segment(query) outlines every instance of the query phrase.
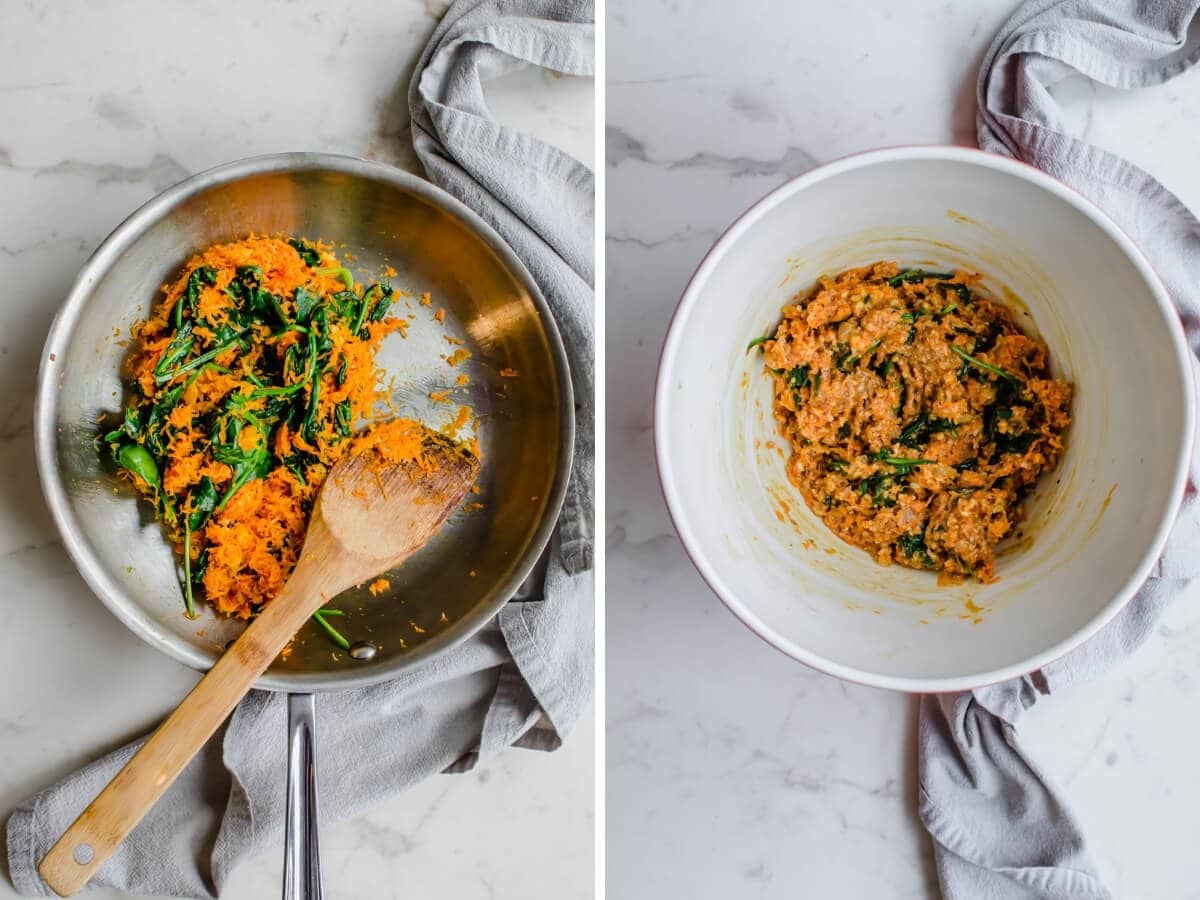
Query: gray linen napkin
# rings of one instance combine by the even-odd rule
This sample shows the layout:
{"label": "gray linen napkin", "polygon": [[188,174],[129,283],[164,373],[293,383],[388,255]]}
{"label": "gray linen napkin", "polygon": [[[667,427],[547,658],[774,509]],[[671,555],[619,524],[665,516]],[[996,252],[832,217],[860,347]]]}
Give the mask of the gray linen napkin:
{"label": "gray linen napkin", "polygon": [[[1084,837],[1062,795],[1026,752],[1016,727],[1022,713],[1040,699],[1093,676],[1128,656],[1144,641],[1167,606],[1200,571],[1200,495],[1200,456],[1194,457],[1183,506],[1165,550],[1150,579],[1118,617],[1083,647],[1031,675],[968,693],[922,697],[919,728],[920,816],[934,841],[940,885],[946,900],[1027,900],[1033,898],[1112,900],[1088,853]],[[1174,196],[1147,173],[1108,152],[1069,136],[1050,88],[1067,77],[1080,74],[1115,88],[1139,88],[1167,81],[1200,60],[1200,48],[1188,45],[1187,34],[1200,0],[1032,0],[1021,7],[1000,32],[987,54],[978,83],[978,136],[981,149],[1012,156],[1042,169],[1093,199],[1127,231],[1155,265],[1182,317],[1193,354],[1200,348],[1200,221]]]}
{"label": "gray linen napkin", "polygon": [[[337,821],[438,772],[462,770],[510,745],[549,750],[560,745],[591,695],[594,609],[592,591],[593,328],[592,317],[593,177],[589,170],[560,151],[495,124],[483,104],[481,82],[524,63],[581,75],[593,72],[592,2],[459,0],[444,16],[417,67],[410,98],[416,149],[431,178],[489,219],[531,270],[552,308],[572,363],[578,424],[574,472],[559,527],[537,571],[491,625],[454,651],[389,683],[358,691],[318,695],[318,768],[324,821]],[[136,893],[203,898],[216,897],[237,863],[283,832],[286,700],[281,695],[254,691],[91,882]],[[66,827],[134,752],[139,741],[98,760],[17,807],[7,822],[8,854],[12,883],[24,895],[52,896],[37,874],[36,863]]]}

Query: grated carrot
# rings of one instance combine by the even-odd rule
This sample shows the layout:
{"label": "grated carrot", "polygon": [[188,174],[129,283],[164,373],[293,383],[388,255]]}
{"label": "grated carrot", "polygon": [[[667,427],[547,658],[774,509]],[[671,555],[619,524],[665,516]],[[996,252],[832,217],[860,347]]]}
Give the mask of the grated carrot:
{"label": "grated carrot", "polygon": [[[391,399],[381,388],[374,357],[387,334],[407,335],[408,320],[381,313],[377,322],[367,319],[365,301],[356,332],[353,313],[343,313],[334,296],[347,290],[339,274],[341,263],[331,244],[307,243],[308,261],[288,239],[252,235],[241,241],[211,246],[191,258],[177,279],[163,286],[163,298],[132,331],[135,340],[126,362],[126,376],[136,386],[130,408],[146,423],[157,403],[167,404],[152,445],[142,433],[134,440],[152,452],[161,474],[155,487],[127,468],[121,471],[156,506],[170,541],[182,552],[186,518],[197,514],[200,483],[206,478],[224,503],[190,531],[191,566],[204,598],[217,612],[245,619],[278,594],[296,564],[315,498],[330,469],[347,454],[373,450],[384,464],[410,460],[428,470],[437,466],[423,451],[421,425],[407,418],[374,423],[373,411]],[[288,363],[289,358],[306,358],[318,326],[298,317],[297,290],[315,295],[324,316],[312,373]],[[255,290],[268,295],[279,311],[273,317],[249,317],[239,280],[251,266],[256,274]],[[236,468],[213,455],[218,443],[230,459],[265,458],[270,462],[235,484]],[[118,430],[106,437],[115,452],[131,440]],[[189,280],[202,266],[212,271],[209,280],[192,281],[189,300]],[[190,343],[179,353],[183,322],[190,331]],[[360,432],[348,433],[349,424],[368,422]]]}
{"label": "grated carrot", "polygon": [[459,407],[455,417],[442,431],[450,437],[455,437],[459,431],[469,423],[472,417],[472,411],[469,407],[464,405]]}

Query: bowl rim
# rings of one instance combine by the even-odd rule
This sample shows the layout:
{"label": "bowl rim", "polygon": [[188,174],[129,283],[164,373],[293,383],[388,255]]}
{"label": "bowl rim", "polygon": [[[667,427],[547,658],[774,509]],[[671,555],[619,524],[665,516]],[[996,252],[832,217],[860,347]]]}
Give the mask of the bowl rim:
{"label": "bowl rim", "polygon": [[58,466],[55,436],[58,401],[57,382],[66,360],[66,347],[94,286],[145,231],[190,198],[212,188],[254,176],[311,171],[328,171],[386,183],[415,195],[453,215],[495,253],[529,295],[541,321],[559,383],[559,463],[543,514],[523,555],[506,578],[498,581],[491,601],[474,608],[447,629],[411,651],[369,668],[349,668],[327,673],[266,672],[253,684],[255,689],[296,692],[352,689],[386,681],[465,641],[493,619],[529,575],[553,534],[566,494],[574,453],[574,396],[568,359],[554,315],[528,268],[488,222],[449,193],[421,177],[391,165],[347,155],[317,152],[286,152],[247,157],[208,168],[165,189],[134,210],[110,232],[85,261],[51,323],[39,363],[33,419],[36,462],[43,495],[70,558],[90,589],[125,626],[152,646],[184,665],[205,672],[219,656],[195,647],[153,619],[104,572],[72,510]]}
{"label": "bowl rim", "polygon": [[[938,145],[906,145],[862,151],[822,164],[768,192],[733,220],[702,258],[688,282],[674,310],[660,354],[654,398],[654,443],[660,486],[673,525],[690,560],[708,586],[744,625],[777,650],[819,671],[853,683],[912,693],[934,693],[969,690],[1027,675],[1064,656],[1088,640],[1113,619],[1143,585],[1162,552],[1176,518],[1186,487],[1195,429],[1196,393],[1191,357],[1181,319],[1163,283],[1142,251],[1117,223],[1088,197],[1043,171],[1021,161],[969,147]],[[932,677],[885,675],[829,659],[772,630],[728,585],[706,555],[690,525],[680,499],[685,492],[675,480],[667,421],[672,392],[668,389],[679,352],[682,331],[712,273],[739,240],[763,216],[798,193],[829,178],[876,165],[910,160],[963,163],[999,171],[1041,188],[1094,222],[1123,253],[1140,275],[1168,323],[1177,372],[1184,386],[1183,440],[1177,448],[1169,502],[1149,544],[1131,575],[1101,610],[1079,628],[1046,649],[1016,662],[984,671]]]}

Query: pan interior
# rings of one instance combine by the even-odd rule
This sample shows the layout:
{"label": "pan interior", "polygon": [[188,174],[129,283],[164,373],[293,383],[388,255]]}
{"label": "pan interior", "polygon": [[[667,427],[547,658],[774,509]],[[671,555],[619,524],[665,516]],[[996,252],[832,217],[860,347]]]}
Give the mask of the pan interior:
{"label": "pan interior", "polygon": [[[56,513],[75,534],[73,553],[93,588],[137,632],[190,666],[206,667],[243,626],[215,615],[203,603],[197,620],[184,617],[175,558],[150,510],[112,471],[95,442],[100,417],[121,409],[127,393],[120,376],[131,326],[148,313],[164,285],[199,248],[256,234],[295,235],[332,242],[362,282],[371,282],[389,265],[398,272],[389,282],[412,296],[398,301],[394,312],[412,322],[407,337],[389,335],[377,359],[397,411],[437,427],[453,419],[460,405],[469,406],[478,421],[459,436],[477,435],[484,462],[473,507],[459,511],[429,546],[388,576],[390,588],[374,597],[364,587],[343,594],[330,605],[345,611],[337,625],[350,641],[369,640],[379,648],[371,662],[351,660],[310,621],[285,658],[274,662],[261,686],[300,689],[371,681],[411,664],[478,627],[509,597],[541,548],[548,509],[555,501],[567,462],[560,360],[552,324],[544,323],[531,288],[511,261],[427,187],[394,176],[313,167],[245,175],[195,191],[149,223],[92,282],[79,286],[86,296],[66,314],[70,331],[57,335],[42,377],[58,381],[53,399],[54,463],[67,502]],[[445,338],[460,338],[473,356],[455,367],[446,360],[458,347]],[[431,391],[452,390],[450,403],[431,400]],[[470,377],[468,387],[454,385],[460,373]],[[444,324],[433,319],[438,309],[445,309]],[[430,306],[419,303],[423,292],[430,293]]]}

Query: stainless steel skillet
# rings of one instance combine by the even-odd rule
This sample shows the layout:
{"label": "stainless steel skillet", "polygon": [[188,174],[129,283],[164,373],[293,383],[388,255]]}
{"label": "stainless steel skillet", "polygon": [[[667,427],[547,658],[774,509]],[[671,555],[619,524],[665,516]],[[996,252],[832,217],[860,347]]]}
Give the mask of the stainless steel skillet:
{"label": "stainless steel skillet", "polygon": [[[563,498],[571,460],[573,405],[565,353],[549,310],[527,270],[490,227],[463,205],[427,182],[391,167],[343,156],[295,152],[248,159],[209,170],[172,187],[140,208],[105,240],[84,266],[50,331],[40,368],[35,417],[36,454],[46,500],[70,555],[95,593],[132,631],[177,660],[200,670],[209,667],[241,626],[202,610],[198,620],[184,618],[173,554],[148,511],[108,470],[94,442],[98,419],[123,405],[120,369],[130,325],[147,314],[161,287],[198,248],[254,233],[295,235],[332,241],[365,274],[393,267],[392,285],[413,295],[396,310],[412,322],[407,339],[391,336],[377,360],[388,375],[396,410],[435,425],[453,417],[459,403],[439,403],[428,395],[449,387],[478,416],[477,435],[483,457],[478,508],[458,514],[429,547],[389,576],[390,589],[378,596],[354,590],[338,598],[339,626],[351,641],[361,641],[354,658],[337,648],[313,625],[303,632],[288,657],[275,663],[256,687],[301,695],[377,683],[455,646],[489,621],[526,578],[549,538]],[[311,780],[312,697],[295,696],[289,703],[292,726],[288,832],[316,802],[302,790]],[[447,336],[462,339],[473,356],[457,367],[449,366]],[[292,883],[303,888],[306,868],[291,871]],[[453,385],[462,372],[469,376],[468,388]],[[432,317],[444,308],[444,325]]]}

